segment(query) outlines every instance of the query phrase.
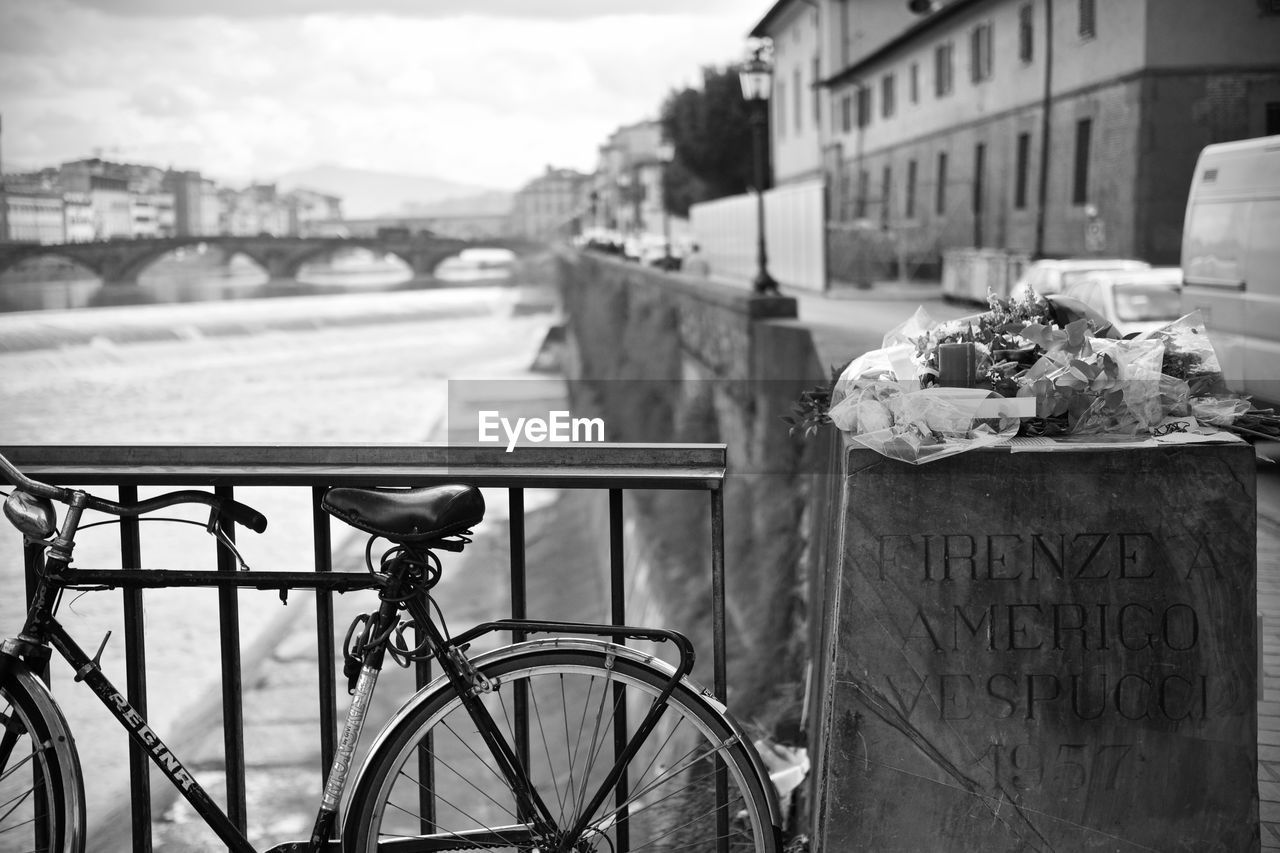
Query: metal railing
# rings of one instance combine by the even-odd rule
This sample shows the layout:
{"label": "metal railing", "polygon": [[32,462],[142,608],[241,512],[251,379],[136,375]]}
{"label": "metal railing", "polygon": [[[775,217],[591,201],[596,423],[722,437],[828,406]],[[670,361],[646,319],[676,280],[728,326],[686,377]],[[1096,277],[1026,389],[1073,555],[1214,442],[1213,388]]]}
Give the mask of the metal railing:
{"label": "metal railing", "polygon": [[[700,490],[709,493],[714,693],[722,702],[726,696],[723,486],[727,451],[723,444],[653,445],[603,444],[518,447],[511,453],[494,446],[354,445],[144,445],[140,446],[34,445],[5,447],[3,453],[32,478],[69,487],[116,486],[122,502],[137,500],[139,486],[208,487],[229,498],[240,485],[310,489],[314,571],[241,571],[226,548],[218,548],[218,573],[143,569],[138,519],[121,518],[120,569],[80,569],[76,582],[122,588],[128,700],[142,715],[147,715],[146,640],[143,612],[144,588],[218,586],[227,813],[242,833],[247,827],[238,587],[271,590],[314,589],[316,594],[320,768],[326,775],[335,751],[338,725],[333,593],[371,587],[367,573],[334,572],[329,516],[320,507],[321,497],[330,486],[422,486],[454,482],[508,490],[511,618],[526,619],[525,488],[608,490],[610,624],[625,624],[623,496],[626,490]],[[151,798],[148,759],[144,750],[130,740],[129,749],[133,850],[151,851]],[[37,545],[26,550],[28,596],[43,554]]]}

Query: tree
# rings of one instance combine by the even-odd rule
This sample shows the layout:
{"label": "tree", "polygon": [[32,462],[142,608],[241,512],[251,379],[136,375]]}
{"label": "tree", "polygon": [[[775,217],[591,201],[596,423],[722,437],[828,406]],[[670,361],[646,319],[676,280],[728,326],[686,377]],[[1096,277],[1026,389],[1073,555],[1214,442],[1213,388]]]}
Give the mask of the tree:
{"label": "tree", "polygon": [[703,88],[673,91],[664,102],[660,118],[666,137],[674,147],[674,160],[664,172],[664,195],[669,213],[687,216],[690,205],[702,201],[743,193],[753,187],[754,166],[752,142],[752,105],[743,100],[736,67],[719,68],[706,65],[703,69]]}

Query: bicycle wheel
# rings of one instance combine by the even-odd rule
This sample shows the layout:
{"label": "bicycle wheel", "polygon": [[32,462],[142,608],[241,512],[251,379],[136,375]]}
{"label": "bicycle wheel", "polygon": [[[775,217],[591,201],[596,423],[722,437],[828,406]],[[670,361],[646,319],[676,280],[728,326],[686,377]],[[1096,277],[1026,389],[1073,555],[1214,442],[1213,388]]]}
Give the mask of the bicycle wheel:
{"label": "bicycle wheel", "polygon": [[65,720],[42,683],[24,670],[10,673],[0,685],[0,853],[35,851],[39,853],[79,853],[83,850],[84,802],[79,763]]}
{"label": "bicycle wheel", "polygon": [[[455,691],[446,683],[427,688],[389,724],[375,745],[354,789],[343,833],[348,850],[433,850],[476,849],[521,851],[562,849],[564,832],[577,824],[614,763],[615,732],[621,732],[619,712],[625,712],[625,732],[633,733],[668,678],[636,652],[603,643],[558,640],[522,644],[479,657],[473,663],[494,688],[480,696],[506,740],[515,745],[520,703],[527,707],[528,775],[550,818],[551,831],[520,814],[513,793]],[[779,848],[775,805],[770,784],[751,745],[713,702],[684,683],[678,686],[657,725],[626,769],[622,793],[614,791],[585,819],[587,828],[572,851],[775,851]],[[717,777],[724,781],[727,797],[717,806]]]}

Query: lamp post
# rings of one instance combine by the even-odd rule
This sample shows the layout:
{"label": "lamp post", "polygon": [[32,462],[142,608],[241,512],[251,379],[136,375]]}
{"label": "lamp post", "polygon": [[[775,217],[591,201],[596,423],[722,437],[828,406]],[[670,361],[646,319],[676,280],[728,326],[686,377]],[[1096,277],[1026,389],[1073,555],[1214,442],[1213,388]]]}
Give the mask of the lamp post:
{"label": "lamp post", "polygon": [[755,294],[778,294],[778,285],[768,272],[765,239],[764,190],[766,168],[764,140],[768,103],[771,93],[772,67],[764,55],[764,47],[756,47],[751,58],[740,67],[739,74],[743,95],[752,110],[753,146],[757,200],[757,273],[753,283]]}
{"label": "lamp post", "polygon": [[661,164],[659,175],[659,197],[661,205],[664,247],[663,269],[669,271],[673,268],[674,263],[671,251],[670,224],[670,216],[668,207],[666,173],[667,169],[674,158],[674,145],[669,142],[662,142],[657,149],[657,157]]}

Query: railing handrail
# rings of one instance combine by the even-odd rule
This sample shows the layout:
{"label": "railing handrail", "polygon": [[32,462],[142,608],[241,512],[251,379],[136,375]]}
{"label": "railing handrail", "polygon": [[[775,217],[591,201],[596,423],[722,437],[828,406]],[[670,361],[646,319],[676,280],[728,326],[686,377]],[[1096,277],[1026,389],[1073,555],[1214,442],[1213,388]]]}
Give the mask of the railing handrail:
{"label": "railing handrail", "polygon": [[725,444],[678,444],[586,443],[515,447],[510,453],[501,445],[405,444],[145,444],[123,445],[79,444],[8,445],[0,449],[15,465],[36,479],[45,478],[56,483],[158,485],[167,483],[261,485],[332,485],[375,482],[386,485],[428,484],[456,480],[482,486],[526,488],[601,488],[717,490],[722,486],[727,466],[727,449]]}

